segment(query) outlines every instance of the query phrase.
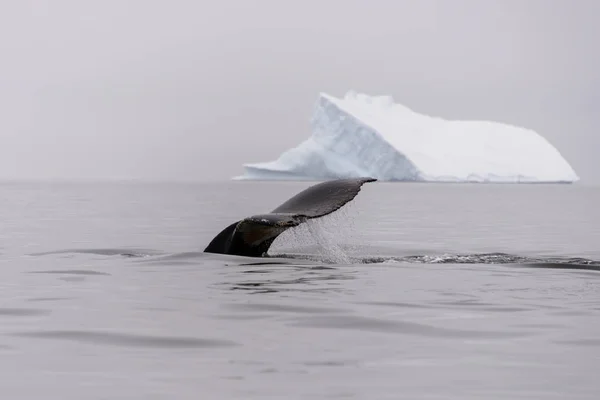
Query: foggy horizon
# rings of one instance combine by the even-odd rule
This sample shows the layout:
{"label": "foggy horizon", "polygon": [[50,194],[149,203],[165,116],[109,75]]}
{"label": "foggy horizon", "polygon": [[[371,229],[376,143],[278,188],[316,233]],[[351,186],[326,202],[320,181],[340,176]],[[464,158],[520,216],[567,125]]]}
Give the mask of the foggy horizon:
{"label": "foggy horizon", "polygon": [[8,2],[0,5],[0,47],[3,53],[0,68],[0,133],[0,180],[140,180],[177,181],[228,180],[243,173],[242,164],[269,161],[311,136],[310,119],[320,91],[342,98],[348,90],[393,97],[395,101],[423,114],[450,119],[495,121],[532,129],[551,142],[581,178],[576,184],[600,184],[600,170],[596,156],[600,143],[597,132],[600,83],[600,59],[593,44],[600,31],[594,20],[600,13],[600,2],[584,0],[578,2],[533,0],[480,2],[475,0],[379,1],[329,1],[283,2],[274,0],[205,2],[181,1],[170,2],[110,1],[85,4],[74,0],[62,0],[53,2]]}

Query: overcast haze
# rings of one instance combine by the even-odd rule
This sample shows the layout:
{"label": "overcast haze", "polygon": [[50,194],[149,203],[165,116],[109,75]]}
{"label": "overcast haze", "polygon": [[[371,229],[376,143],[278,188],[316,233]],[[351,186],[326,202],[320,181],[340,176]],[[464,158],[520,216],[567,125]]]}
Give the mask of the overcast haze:
{"label": "overcast haze", "polygon": [[309,119],[319,91],[341,96],[351,89],[373,94],[385,94],[421,113],[456,119],[487,119],[533,128],[555,145],[586,184],[600,182],[598,125],[599,121],[600,59],[598,50],[600,2],[592,0],[563,1],[363,0],[152,1],[10,0],[0,2],[0,136],[0,179],[226,179],[242,173],[242,163],[269,161],[310,135]]}

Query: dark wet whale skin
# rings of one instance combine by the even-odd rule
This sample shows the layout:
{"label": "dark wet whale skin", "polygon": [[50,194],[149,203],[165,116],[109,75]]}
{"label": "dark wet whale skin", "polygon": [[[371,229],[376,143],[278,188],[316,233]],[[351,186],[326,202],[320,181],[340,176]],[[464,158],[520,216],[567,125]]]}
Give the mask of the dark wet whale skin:
{"label": "dark wet whale skin", "polygon": [[299,225],[309,219],[322,217],[336,211],[355,198],[364,183],[377,181],[373,178],[349,178],[323,182],[312,186],[297,194],[269,213],[250,217],[235,222],[228,226],[213,239],[203,252],[256,257],[261,257],[265,255],[273,242],[281,233],[290,228]]}

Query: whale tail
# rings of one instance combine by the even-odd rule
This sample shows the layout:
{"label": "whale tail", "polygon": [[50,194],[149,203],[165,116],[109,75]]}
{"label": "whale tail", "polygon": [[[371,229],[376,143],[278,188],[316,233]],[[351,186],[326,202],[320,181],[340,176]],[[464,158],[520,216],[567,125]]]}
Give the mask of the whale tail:
{"label": "whale tail", "polygon": [[373,178],[351,178],[323,182],[310,187],[292,197],[269,213],[249,217],[231,224],[222,231],[209,243],[204,252],[256,257],[264,256],[275,239],[286,230],[292,227],[297,226],[309,219],[323,217],[336,211],[355,198],[364,183],[377,181]]}

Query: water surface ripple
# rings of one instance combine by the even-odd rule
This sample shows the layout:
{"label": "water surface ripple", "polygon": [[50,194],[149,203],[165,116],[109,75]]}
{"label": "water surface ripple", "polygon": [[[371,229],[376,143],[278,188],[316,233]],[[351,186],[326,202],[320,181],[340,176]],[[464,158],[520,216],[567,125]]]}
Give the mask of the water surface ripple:
{"label": "water surface ripple", "polygon": [[13,399],[170,399],[257,399],[270,398],[301,399],[598,399],[600,385],[595,373],[600,363],[600,217],[600,190],[581,186],[445,185],[377,184],[364,189],[349,207],[318,225],[326,246],[299,230],[277,240],[268,259],[203,254],[202,249],[218,231],[237,219],[273,208],[310,183],[229,182],[197,184],[0,184],[1,247],[0,364],[3,375],[0,392]]}

